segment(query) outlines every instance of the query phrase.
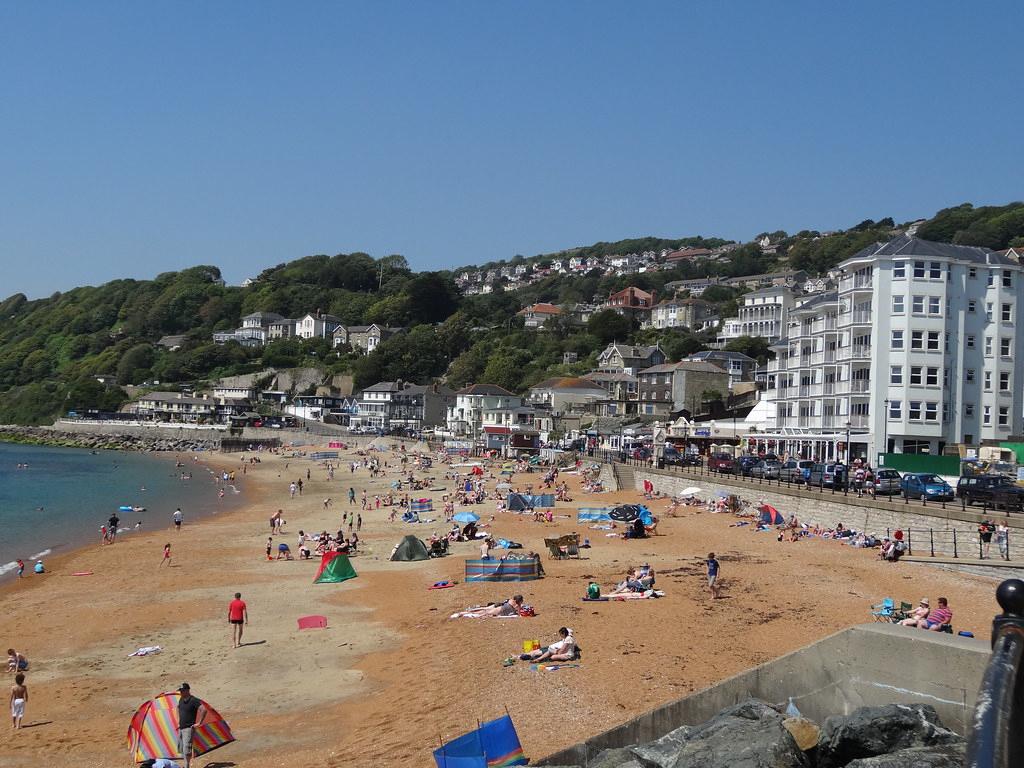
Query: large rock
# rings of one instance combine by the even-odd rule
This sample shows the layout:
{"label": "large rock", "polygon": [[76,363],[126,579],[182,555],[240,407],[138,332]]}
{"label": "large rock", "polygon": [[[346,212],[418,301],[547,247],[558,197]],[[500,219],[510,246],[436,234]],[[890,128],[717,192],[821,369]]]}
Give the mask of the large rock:
{"label": "large rock", "polygon": [[798,746],[802,751],[806,751],[816,747],[820,738],[821,730],[817,724],[807,718],[801,717],[788,717],[783,721],[783,725],[793,737]]}
{"label": "large rock", "polygon": [[751,700],[725,710],[710,721],[693,729],[681,746],[672,768],[807,768],[809,761],[783,724],[784,717],[776,710],[763,702]]}
{"label": "large rock", "polygon": [[818,747],[818,768],[840,768],[857,759],[873,757],[911,748],[961,743],[961,737],[943,727],[935,711],[930,705],[920,704],[905,705],[892,704],[883,706],[859,708],[849,716],[828,718],[824,725]]}
{"label": "large rock", "polygon": [[694,729],[692,726],[681,726],[653,742],[635,746],[631,748],[633,753],[644,768],[673,768],[682,746]]}
{"label": "large rock", "polygon": [[857,759],[847,764],[846,768],[964,768],[966,757],[966,744],[960,743],[910,748],[884,755]]}
{"label": "large rock", "polygon": [[624,747],[604,750],[598,754],[594,761],[588,761],[588,768],[645,768],[633,753],[631,747]]}

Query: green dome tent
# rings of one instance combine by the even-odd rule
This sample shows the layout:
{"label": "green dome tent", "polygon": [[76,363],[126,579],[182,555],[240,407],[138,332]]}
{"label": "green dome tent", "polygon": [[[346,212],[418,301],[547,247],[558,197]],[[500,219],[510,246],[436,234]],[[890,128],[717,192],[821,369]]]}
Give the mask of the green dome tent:
{"label": "green dome tent", "polygon": [[347,555],[335,552],[327,552],[322,556],[322,560],[317,574],[314,583],[336,583],[358,577]]}
{"label": "green dome tent", "polygon": [[390,561],[416,561],[425,560],[429,558],[428,550],[423,541],[412,535],[406,535],[395,547],[390,557]]}

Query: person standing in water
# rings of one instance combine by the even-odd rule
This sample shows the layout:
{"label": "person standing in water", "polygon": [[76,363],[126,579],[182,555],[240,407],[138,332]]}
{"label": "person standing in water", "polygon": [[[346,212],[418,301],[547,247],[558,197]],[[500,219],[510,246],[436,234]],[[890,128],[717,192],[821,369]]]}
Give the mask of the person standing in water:
{"label": "person standing in water", "polygon": [[176,531],[180,532],[183,521],[183,514],[181,509],[177,508],[173,515],[173,520]]}

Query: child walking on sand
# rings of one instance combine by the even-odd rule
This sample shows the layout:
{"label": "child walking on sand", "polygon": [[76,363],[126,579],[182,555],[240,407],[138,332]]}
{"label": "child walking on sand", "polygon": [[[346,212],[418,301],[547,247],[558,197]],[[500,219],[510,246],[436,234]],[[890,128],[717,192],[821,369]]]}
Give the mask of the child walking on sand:
{"label": "child walking on sand", "polygon": [[163,557],[159,567],[166,563],[170,568],[171,560],[171,544],[166,542],[163,552]]}
{"label": "child walking on sand", "polygon": [[719,563],[715,557],[715,552],[709,553],[706,561],[708,585],[709,590],[713,599],[719,598],[719,588],[717,583],[719,572]]}
{"label": "child walking on sand", "polygon": [[24,673],[18,673],[15,677],[15,683],[12,687],[10,696],[10,700],[12,720],[12,727],[19,730],[22,726],[22,721],[24,716],[25,706],[29,698],[28,693],[27,686],[24,685],[25,677]]}

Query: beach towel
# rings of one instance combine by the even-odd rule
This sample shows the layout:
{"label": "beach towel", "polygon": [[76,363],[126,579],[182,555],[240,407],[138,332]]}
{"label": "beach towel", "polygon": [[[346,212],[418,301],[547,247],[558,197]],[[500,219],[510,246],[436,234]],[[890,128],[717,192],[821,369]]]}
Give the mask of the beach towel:
{"label": "beach towel", "polygon": [[649,590],[643,593],[637,592],[633,592],[610,596],[612,600],[621,601],[629,600],[650,599],[664,596],[664,592],[659,590]]}
{"label": "beach towel", "polygon": [[609,596],[603,596],[601,597],[593,598],[587,597],[583,597],[581,601],[588,602],[606,602],[610,600]]}
{"label": "beach towel", "polygon": [[580,664],[572,663],[562,663],[560,664],[531,664],[530,667],[531,671],[556,671],[560,669],[571,668],[577,668],[581,666]]}
{"label": "beach towel", "polygon": [[435,589],[445,589],[453,587],[456,585],[456,582],[446,581],[441,581],[435,583],[427,588],[432,590]]}
{"label": "beach towel", "polygon": [[297,621],[299,630],[309,629],[328,628],[327,617],[320,615],[311,615],[298,618]]}
{"label": "beach towel", "polygon": [[147,647],[141,647],[134,652],[128,655],[128,657],[145,656],[156,654],[162,652],[162,648],[159,646],[151,646]]}

